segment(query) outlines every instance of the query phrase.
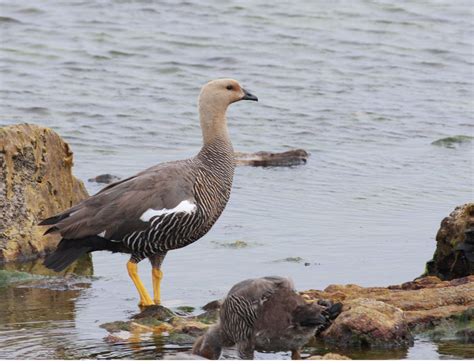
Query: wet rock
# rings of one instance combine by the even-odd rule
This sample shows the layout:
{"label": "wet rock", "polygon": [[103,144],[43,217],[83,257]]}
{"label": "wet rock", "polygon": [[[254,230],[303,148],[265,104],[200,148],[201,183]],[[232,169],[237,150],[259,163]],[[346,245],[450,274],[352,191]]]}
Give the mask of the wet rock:
{"label": "wet rock", "polygon": [[195,311],[195,308],[191,306],[178,306],[177,309],[179,313],[184,313],[189,314]]}
{"label": "wet rock", "polygon": [[322,335],[324,341],[330,344],[346,347],[356,347],[363,348],[409,346],[413,341],[402,310],[386,303],[366,298],[360,298],[347,302],[344,306],[344,310],[336,319],[333,323]]}
{"label": "wet rock", "polygon": [[306,360],[350,360],[352,359],[344,355],[342,355],[335,353],[327,353],[327,354],[320,356],[322,355],[316,355],[308,357]]}
{"label": "wet rock", "polygon": [[474,140],[474,137],[465,135],[457,135],[455,136],[454,136],[443,138],[437,140],[432,142],[431,144],[437,146],[449,148],[454,148],[459,145],[463,144],[470,143]]}
{"label": "wet rock", "polygon": [[222,300],[215,300],[208,303],[204,306],[202,307],[206,312],[211,311],[219,310],[222,304]]}
{"label": "wet rock", "polygon": [[424,276],[433,275],[445,280],[449,280],[474,274],[474,202],[457,207],[449,216],[442,220],[441,225],[436,237],[437,244],[433,259],[427,262]]}
{"label": "wet rock", "polygon": [[151,333],[162,335],[168,344],[179,345],[192,345],[197,337],[203,334],[207,329],[215,320],[206,323],[197,316],[190,315],[182,316],[183,310],[176,313],[165,307],[160,305],[155,305],[146,308],[138,314],[132,316],[132,319],[128,321],[119,321],[102,324],[100,327],[108,331],[109,335],[104,340],[109,343],[122,342],[139,342],[140,338]]}
{"label": "wet rock", "polygon": [[465,343],[469,343],[474,344],[474,328],[463,328],[465,329],[458,330],[455,335],[461,342]]}
{"label": "wet rock", "polygon": [[298,257],[289,257],[281,259],[275,260],[272,262],[277,263],[285,262],[294,263],[303,263],[304,261],[304,259],[300,257],[296,256]]}
{"label": "wet rock", "polygon": [[0,262],[31,259],[42,255],[55,247],[58,241],[58,237],[53,235],[43,236],[44,228],[38,227],[37,223],[42,219],[68,208],[86,198],[88,195],[83,183],[72,175],[73,155],[67,143],[62,140],[60,136],[50,129],[36,125],[20,124],[0,128]]}
{"label": "wet rock", "polygon": [[108,174],[102,174],[93,178],[89,178],[88,181],[90,182],[94,182],[104,184],[108,184],[119,181],[120,179],[120,177],[114,175]]}
{"label": "wet rock", "polygon": [[248,153],[236,152],[235,155],[236,160],[236,164],[240,166],[260,166],[264,167],[273,166],[291,166],[305,164],[309,156],[308,152],[302,149],[298,149],[294,150],[290,150],[285,152],[277,153],[262,151],[254,153]]}
{"label": "wet rock", "polygon": [[474,308],[474,275],[449,281],[443,281],[435,277],[428,277],[388,288],[376,287],[365,288],[357,285],[330,285],[324,291],[312,290],[302,292],[303,297],[310,301],[326,299],[343,303],[343,311],[326,331],[322,333],[325,342],[337,345],[343,344],[348,345],[374,347],[386,347],[410,344],[410,335],[406,328],[418,332],[432,328],[447,320],[458,320],[463,317],[468,317]]}
{"label": "wet rock", "polygon": [[161,321],[165,321],[169,320],[175,316],[175,313],[169,309],[161,305],[152,305],[154,306],[149,306],[139,313],[132,316],[132,319],[136,320],[152,318],[152,319],[156,319]]}

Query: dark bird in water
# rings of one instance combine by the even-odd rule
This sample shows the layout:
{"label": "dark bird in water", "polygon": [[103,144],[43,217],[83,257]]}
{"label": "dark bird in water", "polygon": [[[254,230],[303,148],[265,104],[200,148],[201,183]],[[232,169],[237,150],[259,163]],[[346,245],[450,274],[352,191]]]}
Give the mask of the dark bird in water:
{"label": "dark bird in water", "polygon": [[[202,88],[199,98],[199,114],[203,137],[203,147],[195,157],[189,159],[159,164],[133,176],[109,185],[93,196],[57,215],[44,220],[39,225],[51,225],[45,234],[59,233],[62,238],[54,252],[45,259],[45,266],[56,271],[62,271],[82,255],[95,251],[103,250],[130,254],[131,258],[127,264],[128,272],[140,295],[140,305],[147,306],[160,303],[160,285],[163,274],[160,267],[168,251],[184,247],[196,241],[208,232],[224,210],[230,195],[235,165],[233,148],[228,132],[226,117],[226,111],[229,105],[240,100],[258,101],[257,97],[242,88],[237,81],[230,79],[218,79],[208,83]],[[150,297],[137,273],[137,263],[147,257],[151,262],[154,294],[154,301]]]}
{"label": "dark bird in water", "polygon": [[[295,291],[291,281],[281,277],[265,277],[263,278],[245,280],[233,286],[221,305],[219,323],[209,328],[205,335],[198,338],[193,347],[193,354],[202,356],[208,359],[218,359],[223,348],[236,345],[240,359],[253,359],[254,351],[292,351],[292,359],[300,359],[299,351],[319,329],[326,327],[328,321],[327,312],[335,310],[315,303],[308,303]],[[341,307],[333,305],[335,309],[340,311]]]}

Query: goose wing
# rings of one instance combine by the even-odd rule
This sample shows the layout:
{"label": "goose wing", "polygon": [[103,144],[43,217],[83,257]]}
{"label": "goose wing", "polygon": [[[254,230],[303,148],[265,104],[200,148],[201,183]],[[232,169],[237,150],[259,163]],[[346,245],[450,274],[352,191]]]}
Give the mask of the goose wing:
{"label": "goose wing", "polygon": [[194,175],[190,166],[190,160],[161,164],[148,169],[134,176],[107,186],[96,194],[67,210],[43,221],[39,225],[52,225],[46,233],[56,231],[60,233],[63,238],[76,239],[97,235],[102,236],[110,240],[120,241],[124,236],[132,232],[144,230],[149,226],[151,217],[157,214],[184,211],[192,213],[195,200],[193,195]]}

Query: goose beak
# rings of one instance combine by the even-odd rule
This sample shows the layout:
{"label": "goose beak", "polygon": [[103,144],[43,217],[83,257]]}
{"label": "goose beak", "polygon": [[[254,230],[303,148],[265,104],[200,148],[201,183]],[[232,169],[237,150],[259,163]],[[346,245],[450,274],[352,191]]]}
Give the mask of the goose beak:
{"label": "goose beak", "polygon": [[242,89],[243,93],[244,91],[244,97],[240,100],[246,100],[257,101],[258,103],[258,99],[257,96],[254,95],[247,91],[248,90]]}

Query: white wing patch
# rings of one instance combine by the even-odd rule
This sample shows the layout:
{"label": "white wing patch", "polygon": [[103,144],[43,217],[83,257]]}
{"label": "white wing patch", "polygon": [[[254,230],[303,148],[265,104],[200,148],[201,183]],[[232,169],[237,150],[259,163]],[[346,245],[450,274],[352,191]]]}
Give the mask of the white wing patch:
{"label": "white wing patch", "polygon": [[180,202],[177,206],[171,209],[167,209],[165,208],[160,210],[148,209],[140,216],[140,220],[145,222],[149,222],[153,217],[175,213],[183,212],[188,214],[194,212],[196,209],[196,205],[187,200],[183,200],[185,201]]}

